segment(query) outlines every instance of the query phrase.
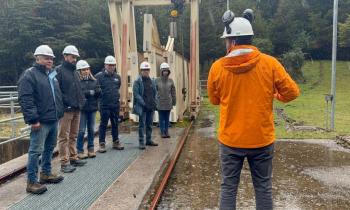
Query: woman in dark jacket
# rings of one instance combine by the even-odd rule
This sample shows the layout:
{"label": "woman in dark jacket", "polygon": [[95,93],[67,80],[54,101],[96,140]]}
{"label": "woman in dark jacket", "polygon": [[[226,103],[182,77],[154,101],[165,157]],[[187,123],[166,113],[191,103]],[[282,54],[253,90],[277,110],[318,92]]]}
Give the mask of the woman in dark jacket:
{"label": "woman in dark jacket", "polygon": [[[85,96],[85,103],[81,111],[80,123],[78,136],[77,141],[77,146],[78,156],[80,159],[84,159],[88,157],[93,159],[96,155],[94,149],[94,134],[95,120],[96,112],[98,108],[98,97],[100,96],[101,90],[99,86],[97,81],[91,73],[89,64],[85,60],[81,60],[77,62],[76,66],[80,76],[81,82],[81,87],[83,92]],[[88,131],[88,145],[87,143],[88,155],[84,154],[84,148],[83,150],[84,142],[84,137],[86,126]]]}
{"label": "woman in dark jacket", "polygon": [[169,131],[168,133],[169,122],[170,112],[172,108],[176,105],[176,92],[174,82],[170,77],[169,79],[170,71],[170,67],[168,63],[163,63],[160,65],[161,75],[156,81],[157,95],[157,108],[159,115],[159,125],[161,133],[161,137],[164,138],[170,138]]}

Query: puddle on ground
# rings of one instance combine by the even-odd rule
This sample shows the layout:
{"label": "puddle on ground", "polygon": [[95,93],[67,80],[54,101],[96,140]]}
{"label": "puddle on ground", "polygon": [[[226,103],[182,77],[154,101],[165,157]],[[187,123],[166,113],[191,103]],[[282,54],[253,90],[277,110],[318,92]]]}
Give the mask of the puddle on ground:
{"label": "puddle on ground", "polygon": [[[283,209],[294,210],[305,209],[310,210],[335,209],[349,209],[350,203],[350,151],[337,146],[334,141],[324,140],[310,140],[306,141],[290,140],[282,140],[276,142],[275,151],[273,178],[273,192],[275,209]],[[218,157],[218,144],[214,136],[209,132],[214,132],[214,123],[209,127],[201,127],[210,124],[199,119],[191,133],[187,141],[158,207],[158,209],[218,209],[220,186],[220,167]],[[255,205],[254,192],[248,164],[245,162],[241,175],[241,180],[238,192],[237,203],[237,209],[255,209]],[[212,120],[210,117],[206,116],[206,120]]]}

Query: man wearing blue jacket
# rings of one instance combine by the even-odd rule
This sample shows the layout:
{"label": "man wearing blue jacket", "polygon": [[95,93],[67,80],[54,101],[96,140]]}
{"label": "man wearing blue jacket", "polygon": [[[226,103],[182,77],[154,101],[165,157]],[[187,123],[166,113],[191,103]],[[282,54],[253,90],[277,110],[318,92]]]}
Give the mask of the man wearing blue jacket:
{"label": "man wearing blue jacket", "polygon": [[119,91],[121,84],[121,79],[119,75],[116,71],[116,59],[112,56],[106,56],[104,64],[105,64],[105,68],[95,76],[100,86],[101,90],[101,95],[100,99],[99,108],[101,119],[99,130],[99,141],[100,147],[98,152],[102,153],[106,152],[106,139],[106,131],[109,119],[111,121],[112,132],[113,149],[119,150],[123,150],[124,148],[121,144],[119,138],[118,121],[119,117],[120,105],[120,95]]}
{"label": "man wearing blue jacket", "polygon": [[[27,176],[28,179],[26,191],[35,194],[43,194],[48,189],[42,184],[49,183],[59,183],[64,179],[61,175],[56,175],[51,172],[51,162],[53,151],[57,142],[57,133],[58,121],[63,115],[63,110],[62,97],[57,79],[56,78],[56,71],[52,70],[54,54],[51,48],[46,45],[42,45],[36,48],[34,55],[36,58],[36,63],[30,68],[23,73],[18,82],[18,88],[19,102],[24,117],[25,123],[31,125],[30,140],[30,144],[28,153]],[[40,181],[39,183],[37,177],[40,155],[41,157],[41,166]]]}

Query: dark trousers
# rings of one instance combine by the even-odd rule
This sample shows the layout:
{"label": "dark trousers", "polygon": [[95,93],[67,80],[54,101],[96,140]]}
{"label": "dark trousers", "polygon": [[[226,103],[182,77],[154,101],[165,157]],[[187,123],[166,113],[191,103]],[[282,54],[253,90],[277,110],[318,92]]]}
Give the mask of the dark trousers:
{"label": "dark trousers", "polygon": [[220,145],[220,153],[222,176],[220,204],[220,210],[236,210],[236,201],[237,191],[240,179],[240,173],[246,156],[249,164],[255,191],[256,205],[257,210],[273,210],[272,191],[272,182],[271,178],[272,172],[272,162],[274,150],[274,144],[265,147],[253,149],[246,149],[234,148],[221,144]]}
{"label": "dark trousers", "polygon": [[111,108],[105,109],[107,108],[102,108],[100,111],[101,123],[100,121],[99,132],[99,143],[101,144],[105,144],[106,131],[108,123],[108,119],[109,120],[111,121],[112,133],[112,138],[113,142],[118,141],[119,139],[118,125],[119,111],[119,107],[117,108]]}
{"label": "dark trousers", "polygon": [[142,115],[140,116],[139,117],[139,141],[140,145],[144,145],[144,133],[146,130],[146,143],[148,143],[152,142],[151,138],[152,134],[152,128],[154,111],[143,111]]}
{"label": "dark trousers", "polygon": [[170,110],[158,110],[159,116],[159,125],[161,133],[162,134],[164,134],[168,135],[169,121],[170,114]]}

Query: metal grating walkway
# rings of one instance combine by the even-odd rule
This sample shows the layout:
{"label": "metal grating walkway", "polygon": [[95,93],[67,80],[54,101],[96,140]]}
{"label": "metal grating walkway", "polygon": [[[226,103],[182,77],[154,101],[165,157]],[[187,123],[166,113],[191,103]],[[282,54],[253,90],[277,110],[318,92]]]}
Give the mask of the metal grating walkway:
{"label": "metal grating walkway", "polygon": [[79,168],[72,174],[64,174],[65,178],[63,182],[55,185],[47,185],[48,191],[41,195],[29,195],[22,200],[8,208],[11,209],[34,209],[36,210],[43,209],[47,210],[52,209],[87,209],[116,179],[137,157],[141,153],[138,148],[138,135],[120,135],[121,141],[125,147],[125,150],[121,151],[114,150],[111,148],[110,139],[107,140],[107,153],[99,154],[95,159],[88,159],[87,165]]}

